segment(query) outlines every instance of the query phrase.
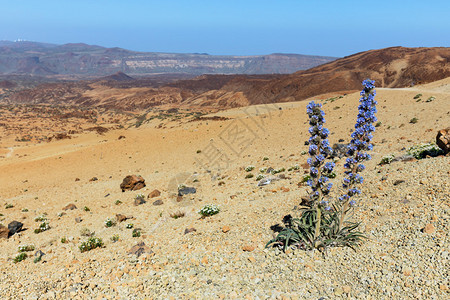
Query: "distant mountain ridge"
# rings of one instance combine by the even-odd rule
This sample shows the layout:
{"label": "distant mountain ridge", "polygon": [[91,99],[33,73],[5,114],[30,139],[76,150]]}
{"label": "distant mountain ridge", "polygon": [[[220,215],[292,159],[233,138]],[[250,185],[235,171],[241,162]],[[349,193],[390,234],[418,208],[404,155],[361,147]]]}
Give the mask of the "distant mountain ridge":
{"label": "distant mountain ridge", "polygon": [[291,74],[237,75],[205,75],[194,77],[167,74],[144,77],[136,77],[121,73],[89,80],[50,82],[23,88],[14,88],[13,83],[18,82],[20,87],[25,86],[20,77],[14,82],[14,76],[4,76],[3,85],[7,90],[0,102],[9,103],[62,105],[73,105],[87,107],[98,107],[128,111],[176,108],[218,110],[257,104],[299,101],[314,97],[333,97],[360,90],[362,80],[369,78],[373,79],[377,88],[402,88],[432,82],[450,77],[450,47],[417,48],[391,47],[354,54],[320,66]]}
{"label": "distant mountain ridge", "polygon": [[0,75],[10,74],[47,76],[58,75],[76,75],[90,77],[107,76],[114,73],[121,72],[132,75],[139,75],[163,73],[184,73],[196,75],[207,74],[287,74],[317,66],[335,60],[335,57],[275,53],[267,55],[241,56],[225,55],[210,55],[203,53],[185,54],[146,52],[139,52],[118,48],[108,48],[80,43],[73,43],[61,45],[23,41],[14,42],[10,41],[0,41]]}

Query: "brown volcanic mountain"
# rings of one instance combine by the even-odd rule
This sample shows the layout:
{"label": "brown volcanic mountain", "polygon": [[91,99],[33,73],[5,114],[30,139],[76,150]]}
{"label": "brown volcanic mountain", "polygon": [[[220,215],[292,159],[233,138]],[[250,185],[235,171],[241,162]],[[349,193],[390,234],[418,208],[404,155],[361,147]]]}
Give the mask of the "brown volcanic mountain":
{"label": "brown volcanic mountain", "polygon": [[[8,99],[14,102],[88,105],[129,110],[139,110],[154,107],[173,107],[219,109],[262,103],[272,103],[304,100],[311,97],[330,93],[339,94],[360,89],[362,80],[369,78],[376,80],[376,86],[395,88],[436,81],[450,76],[450,48],[412,48],[395,47],[358,53],[305,71],[301,71],[288,75],[204,75],[191,79],[177,81],[163,85],[151,85],[149,79],[141,79],[121,81],[111,80],[107,82],[97,81],[91,82],[53,83],[15,93]],[[119,74],[121,78],[127,78],[125,74]]]}
{"label": "brown volcanic mountain", "polygon": [[[239,92],[243,94],[249,104],[282,102],[303,100],[318,95],[329,93],[343,93],[360,89],[362,80],[370,78],[376,81],[376,86],[393,88],[408,87],[415,84],[432,82],[450,76],[450,48],[414,48],[395,47],[376,50],[372,50],[355,54],[305,71],[300,71],[290,75],[282,76],[269,81],[246,77],[230,81],[219,90],[233,94]],[[213,80],[215,76],[207,76]]]}

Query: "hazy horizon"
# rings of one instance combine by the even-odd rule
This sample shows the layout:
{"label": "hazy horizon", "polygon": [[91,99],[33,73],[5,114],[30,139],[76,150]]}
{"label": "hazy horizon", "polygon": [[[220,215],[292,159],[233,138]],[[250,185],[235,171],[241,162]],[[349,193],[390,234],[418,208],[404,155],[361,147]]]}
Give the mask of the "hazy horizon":
{"label": "hazy horizon", "polygon": [[195,53],[207,53],[213,55],[260,55],[274,53],[287,53],[341,57],[368,50],[397,46],[412,47],[450,47],[450,20],[447,15],[450,8],[449,1],[433,1],[432,5],[417,1],[409,1],[407,5],[380,0],[376,5],[355,4],[350,1],[323,1],[319,3],[286,0],[277,2],[267,1],[229,1],[225,2],[211,1],[134,1],[129,3],[101,0],[94,2],[82,0],[72,3],[48,0],[36,2],[29,0],[14,2],[0,0],[2,8],[0,26],[7,29],[0,32],[0,40],[23,40],[57,44],[82,43],[107,47],[115,47],[144,52]]}

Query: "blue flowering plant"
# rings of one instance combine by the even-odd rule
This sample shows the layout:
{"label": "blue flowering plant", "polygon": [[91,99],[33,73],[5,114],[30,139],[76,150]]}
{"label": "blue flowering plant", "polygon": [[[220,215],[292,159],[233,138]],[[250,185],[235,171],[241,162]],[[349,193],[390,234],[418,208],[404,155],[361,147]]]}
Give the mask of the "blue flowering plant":
{"label": "blue flowering plant", "polygon": [[376,107],[374,81],[364,80],[359,107],[359,111],[354,131],[351,136],[351,141],[348,146],[347,159],[345,165],[345,177],[343,183],[343,194],[334,202],[330,194],[333,185],[329,180],[333,177],[335,165],[330,159],[333,152],[328,140],[329,130],[324,127],[325,121],[325,114],[322,110],[322,105],[311,101],[307,106],[307,111],[310,126],[309,153],[308,163],[310,167],[308,184],[312,190],[304,203],[302,201],[301,217],[295,218],[289,215],[284,217],[283,222],[285,226],[281,229],[276,237],[265,246],[279,246],[285,250],[289,247],[299,248],[307,250],[316,248],[322,250],[329,247],[346,246],[356,248],[365,236],[356,230],[360,223],[349,222],[348,216],[355,203],[355,197],[362,192],[356,187],[363,182],[363,178],[359,173],[365,169],[363,162],[371,158],[367,151],[372,150],[373,146],[370,142],[375,128],[372,124],[376,121]]}
{"label": "blue flowering plant", "polygon": [[363,84],[364,88],[361,93],[360,103],[358,107],[358,113],[354,131],[351,135],[351,141],[348,148],[346,163],[344,165],[346,175],[343,181],[343,187],[344,191],[343,195],[339,197],[340,219],[339,225],[342,229],[348,211],[356,204],[355,197],[362,193],[358,186],[363,183],[363,177],[359,174],[365,169],[364,162],[370,160],[371,156],[366,152],[373,149],[373,145],[371,142],[376,127],[372,124],[377,121],[375,114],[377,112],[376,107],[377,102],[375,100],[376,91],[374,89],[374,81],[364,79]]}

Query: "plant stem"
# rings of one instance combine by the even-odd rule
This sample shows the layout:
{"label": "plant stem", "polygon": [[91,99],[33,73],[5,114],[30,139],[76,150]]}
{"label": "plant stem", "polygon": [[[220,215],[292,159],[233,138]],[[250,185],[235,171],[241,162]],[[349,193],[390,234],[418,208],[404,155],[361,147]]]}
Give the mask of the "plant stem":
{"label": "plant stem", "polygon": [[315,239],[317,239],[319,237],[320,233],[321,217],[321,210],[319,205],[318,204],[316,208],[317,212],[317,215],[315,231]]}
{"label": "plant stem", "polygon": [[[350,200],[350,198],[344,202],[341,206],[341,209],[339,221],[339,231],[342,229],[344,221],[346,211],[347,211]],[[352,169],[351,172],[354,175],[357,169],[357,164],[355,164]],[[355,184],[351,182],[347,189],[348,190],[352,189],[354,185]]]}

